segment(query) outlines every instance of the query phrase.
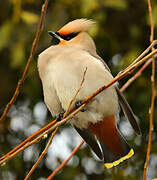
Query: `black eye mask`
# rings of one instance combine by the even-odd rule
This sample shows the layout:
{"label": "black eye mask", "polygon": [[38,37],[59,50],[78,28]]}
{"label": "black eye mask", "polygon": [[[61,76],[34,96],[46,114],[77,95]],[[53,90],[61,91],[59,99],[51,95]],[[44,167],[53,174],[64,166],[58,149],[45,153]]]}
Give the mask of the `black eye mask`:
{"label": "black eye mask", "polygon": [[78,32],[71,33],[67,35],[61,35],[57,32],[55,33],[63,39],[67,41],[71,40],[72,39],[78,35]]}

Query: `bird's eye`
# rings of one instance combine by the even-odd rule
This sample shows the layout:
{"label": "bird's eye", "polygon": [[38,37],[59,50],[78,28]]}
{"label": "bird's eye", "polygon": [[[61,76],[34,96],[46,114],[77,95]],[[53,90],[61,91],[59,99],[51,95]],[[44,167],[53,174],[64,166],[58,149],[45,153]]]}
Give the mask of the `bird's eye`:
{"label": "bird's eye", "polygon": [[72,39],[78,35],[78,33],[70,33],[72,34],[67,34],[69,35],[64,36],[64,39],[68,41]]}
{"label": "bird's eye", "polygon": [[68,41],[72,39],[71,34],[65,37],[63,38]]}

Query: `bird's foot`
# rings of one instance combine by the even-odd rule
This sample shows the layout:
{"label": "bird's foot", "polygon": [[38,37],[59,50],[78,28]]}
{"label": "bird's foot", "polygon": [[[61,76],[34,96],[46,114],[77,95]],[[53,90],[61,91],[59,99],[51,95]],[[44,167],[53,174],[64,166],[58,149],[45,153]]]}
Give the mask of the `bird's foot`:
{"label": "bird's foot", "polygon": [[[75,103],[75,107],[76,109],[80,107],[82,105],[81,102],[83,101],[80,100]],[[86,106],[85,108],[81,109],[81,112],[85,112],[87,110]]]}
{"label": "bird's foot", "polygon": [[56,121],[61,121],[65,112],[66,111],[63,111],[59,113],[56,117]]}

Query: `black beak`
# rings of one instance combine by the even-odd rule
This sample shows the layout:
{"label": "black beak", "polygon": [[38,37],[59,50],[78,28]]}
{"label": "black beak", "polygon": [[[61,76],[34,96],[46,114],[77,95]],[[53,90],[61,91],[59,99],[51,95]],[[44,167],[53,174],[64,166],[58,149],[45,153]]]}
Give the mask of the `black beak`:
{"label": "black beak", "polygon": [[50,31],[47,32],[52,36],[52,42],[51,40],[52,45],[56,45],[60,43],[61,38],[54,32]]}
{"label": "black beak", "polygon": [[54,39],[56,36],[55,32],[49,31],[48,32]]}
{"label": "black beak", "polygon": [[56,34],[56,33],[52,31],[48,31],[48,32],[50,35],[51,36],[54,38],[56,38],[60,40],[62,38]]}

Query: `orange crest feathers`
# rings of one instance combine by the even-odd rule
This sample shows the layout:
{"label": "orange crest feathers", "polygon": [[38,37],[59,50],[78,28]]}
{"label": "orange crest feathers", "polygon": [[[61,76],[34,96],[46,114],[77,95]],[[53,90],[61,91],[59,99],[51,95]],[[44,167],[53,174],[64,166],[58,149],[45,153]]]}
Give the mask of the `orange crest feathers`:
{"label": "orange crest feathers", "polygon": [[70,22],[61,28],[58,32],[62,35],[66,35],[71,33],[78,32],[87,31],[95,22],[91,20],[83,19],[77,19],[75,20]]}

